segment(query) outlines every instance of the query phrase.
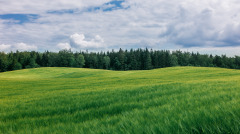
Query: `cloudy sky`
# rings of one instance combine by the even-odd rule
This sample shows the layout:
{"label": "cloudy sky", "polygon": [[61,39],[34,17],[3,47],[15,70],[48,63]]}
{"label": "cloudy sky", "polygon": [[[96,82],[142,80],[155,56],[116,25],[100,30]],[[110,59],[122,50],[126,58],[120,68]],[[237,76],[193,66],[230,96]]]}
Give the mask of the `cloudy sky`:
{"label": "cloudy sky", "polygon": [[226,54],[229,56],[240,55],[240,0],[148,0],[80,0],[0,0],[0,50],[5,52],[18,50],[23,51],[27,50],[46,51],[44,50],[56,51],[70,48],[75,51],[83,50],[102,51],[121,48],[125,49],[134,48],[146,48],[176,50],[180,49],[184,51],[198,51],[201,53]]}

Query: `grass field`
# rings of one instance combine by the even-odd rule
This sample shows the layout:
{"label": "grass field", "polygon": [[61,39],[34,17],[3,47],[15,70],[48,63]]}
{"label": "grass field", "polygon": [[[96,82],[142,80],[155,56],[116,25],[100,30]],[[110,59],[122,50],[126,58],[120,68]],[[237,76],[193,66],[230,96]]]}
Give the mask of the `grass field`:
{"label": "grass field", "polygon": [[161,133],[165,134],[174,133],[240,133],[240,70],[223,69],[219,68],[189,67],[174,67],[143,71],[113,71],[89,69],[67,68],[45,68],[29,69],[0,73],[0,133],[6,134],[11,133],[18,133],[22,134],[31,133],[90,133],[94,134],[99,133],[118,133],[127,134],[134,133],[138,134],[145,133]]}

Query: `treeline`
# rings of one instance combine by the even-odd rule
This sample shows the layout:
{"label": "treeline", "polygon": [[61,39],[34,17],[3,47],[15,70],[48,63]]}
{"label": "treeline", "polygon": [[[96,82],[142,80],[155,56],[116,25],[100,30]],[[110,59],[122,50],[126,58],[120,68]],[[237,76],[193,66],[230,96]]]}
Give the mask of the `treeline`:
{"label": "treeline", "polygon": [[171,52],[167,50],[151,50],[147,49],[127,50],[120,50],[116,52],[112,50],[107,52],[73,52],[70,50],[62,50],[58,52],[51,52],[47,51],[42,53],[34,51],[28,52],[21,52],[17,51],[8,53],[0,52],[0,72],[29,68],[44,67],[62,67],[93,68],[98,69],[121,70],[146,70],[150,69],[177,66],[190,66],[213,67],[218,67],[236,69],[240,69],[240,56],[230,57],[225,56],[227,55],[216,56],[204,54],[185,52],[179,51],[181,50]]}

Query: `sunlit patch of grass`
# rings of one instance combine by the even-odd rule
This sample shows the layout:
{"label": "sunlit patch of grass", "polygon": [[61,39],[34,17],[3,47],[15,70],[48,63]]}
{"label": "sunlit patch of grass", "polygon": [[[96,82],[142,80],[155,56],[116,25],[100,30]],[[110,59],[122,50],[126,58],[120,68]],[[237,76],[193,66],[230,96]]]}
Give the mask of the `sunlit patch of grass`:
{"label": "sunlit patch of grass", "polygon": [[169,68],[140,71],[113,71],[90,69],[66,68],[46,68],[28,69],[2,73],[0,75],[0,133],[103,133],[240,133],[240,71],[236,70],[216,68],[192,67],[173,67]]}

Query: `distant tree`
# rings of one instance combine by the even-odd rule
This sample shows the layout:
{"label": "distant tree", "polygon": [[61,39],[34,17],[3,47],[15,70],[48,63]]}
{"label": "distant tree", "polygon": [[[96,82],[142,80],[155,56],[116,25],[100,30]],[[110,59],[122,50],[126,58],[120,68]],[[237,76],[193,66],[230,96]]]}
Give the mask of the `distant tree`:
{"label": "distant tree", "polygon": [[158,51],[154,51],[153,55],[152,56],[152,60],[153,68],[160,68],[159,62],[159,58],[160,58],[158,55],[159,52]]}
{"label": "distant tree", "polygon": [[171,64],[172,58],[170,52],[171,51],[165,51],[165,67],[171,67],[172,65]]}
{"label": "distant tree", "polygon": [[90,68],[90,58],[88,57],[90,57],[88,52],[82,52],[83,58],[84,56],[85,63],[83,67],[86,68]]}
{"label": "distant tree", "polygon": [[74,61],[75,63],[73,53],[72,54],[71,50],[65,50],[67,49],[59,51],[58,56],[58,66],[61,67],[73,67]]}
{"label": "distant tree", "polygon": [[28,68],[35,68],[40,66],[36,63],[34,58],[30,58],[29,60],[29,64],[25,67]]}
{"label": "distant tree", "polygon": [[104,68],[105,69],[109,69],[110,67],[110,57],[108,56],[104,56],[103,60]]}
{"label": "distant tree", "polygon": [[129,56],[129,69],[132,70],[137,70],[138,69],[138,65],[139,63],[137,61],[136,56],[133,51],[134,50],[131,50]]}
{"label": "distant tree", "polygon": [[115,61],[115,57],[117,57],[117,55],[115,51],[113,49],[111,52],[107,52],[107,56],[109,56],[110,60],[110,69],[113,69],[114,67]]}
{"label": "distant tree", "polygon": [[147,48],[146,48],[143,60],[144,60],[144,65],[143,63],[144,67],[144,70],[147,70],[152,69],[152,62],[150,54]]}
{"label": "distant tree", "polygon": [[240,69],[240,56],[235,56],[235,62],[234,60],[235,68]]}
{"label": "distant tree", "polygon": [[62,50],[58,52],[51,52],[47,51],[42,53],[33,51],[29,52],[26,51],[22,52],[17,51],[8,53],[0,52],[0,72],[27,68],[44,67],[74,67],[97,68],[102,69],[125,70],[145,70],[155,68],[159,68],[175,66],[195,66],[214,67],[235,68],[240,69],[240,56],[231,57],[227,57],[226,55],[217,56],[219,55],[214,56],[205,54],[184,52],[180,51],[181,50],[171,52],[167,50],[157,50],[139,49],[134,50],[132,49],[123,51],[120,47],[119,51],[115,52],[114,50],[105,52],[84,52],[82,51],[73,53],[71,50]]}
{"label": "distant tree", "polygon": [[120,68],[118,69],[123,70],[124,70],[125,65],[124,60],[125,62],[125,55],[124,51],[120,48],[119,52],[118,53],[118,57],[117,57],[120,64]]}
{"label": "distant tree", "polygon": [[98,59],[96,54],[95,53],[91,53],[89,56],[89,67],[92,68],[97,68],[98,64]]}
{"label": "distant tree", "polygon": [[144,51],[141,49],[137,49],[135,54],[136,54],[137,65],[137,69],[135,70],[143,70],[144,68]]}
{"label": "distant tree", "polygon": [[7,71],[8,63],[7,55],[3,52],[0,52],[0,72],[4,72]]}
{"label": "distant tree", "polygon": [[22,69],[22,65],[18,62],[17,61],[13,69],[13,70],[17,70]]}
{"label": "distant tree", "polygon": [[223,65],[222,60],[220,56],[216,55],[213,60],[213,64],[218,67],[222,67]]}
{"label": "distant tree", "polygon": [[165,59],[166,55],[165,53],[167,52],[163,51],[160,51],[158,54],[158,62],[159,66],[157,67],[161,68],[166,67],[166,57]]}
{"label": "distant tree", "polygon": [[36,62],[39,66],[43,66],[42,62],[42,58],[41,54],[37,53]]}
{"label": "distant tree", "polygon": [[122,66],[121,62],[118,60],[118,57],[115,57],[114,62],[114,66],[112,67],[116,70],[121,70]]}
{"label": "distant tree", "polygon": [[227,60],[228,58],[226,65],[227,63],[227,68],[231,68],[232,69],[236,68],[235,63],[235,59],[232,57],[227,57]]}
{"label": "distant tree", "polygon": [[22,69],[22,66],[19,62],[18,63],[16,59],[13,59],[13,61],[11,61],[8,67],[10,67],[8,69],[9,71],[13,70],[17,70]]}
{"label": "distant tree", "polygon": [[103,60],[104,54],[102,52],[101,53],[97,53],[97,67],[95,68],[103,69],[104,67],[104,58]]}
{"label": "distant tree", "polygon": [[74,66],[77,67],[78,67],[82,68],[85,64],[85,60],[83,55],[81,54],[79,54],[75,56],[75,62]]}
{"label": "distant tree", "polygon": [[171,56],[170,60],[171,58],[170,62],[170,66],[178,66],[178,60],[176,55],[171,55]]}
{"label": "distant tree", "polygon": [[44,67],[48,67],[49,65],[49,52],[47,51],[43,53],[42,58],[42,66]]}
{"label": "distant tree", "polygon": [[54,52],[49,52],[47,56],[48,57],[47,60],[47,66],[50,67],[58,67],[60,63],[59,62],[59,54]]}
{"label": "distant tree", "polygon": [[17,62],[17,59],[14,58],[14,53],[12,52],[11,51],[8,55],[8,65],[7,70],[10,71],[14,70],[14,67]]}

